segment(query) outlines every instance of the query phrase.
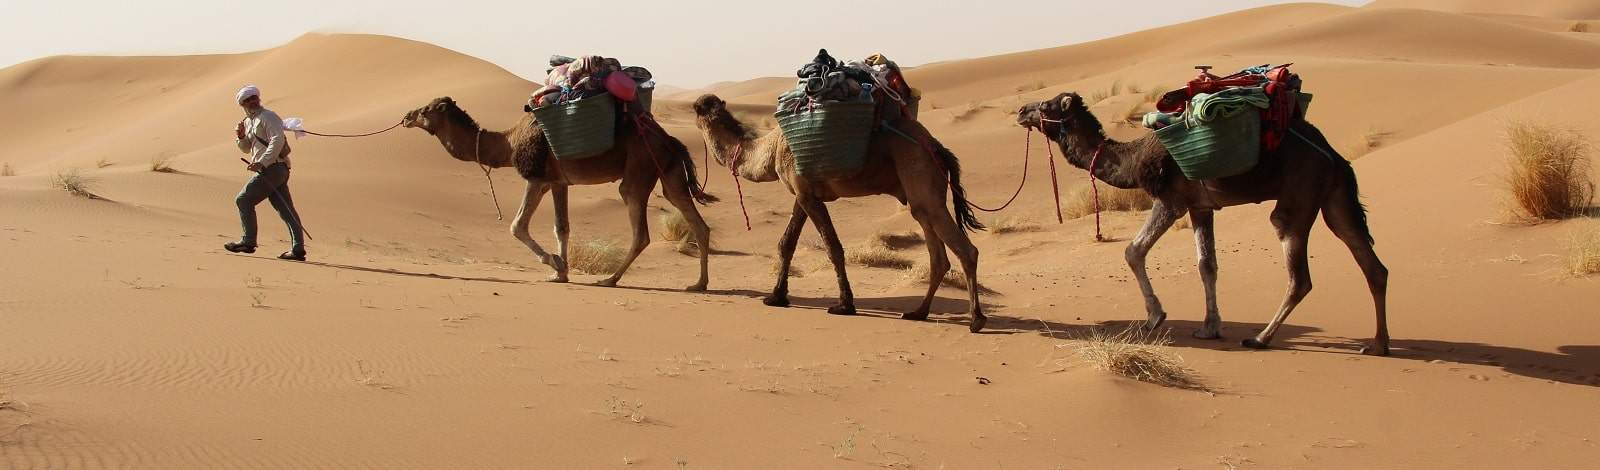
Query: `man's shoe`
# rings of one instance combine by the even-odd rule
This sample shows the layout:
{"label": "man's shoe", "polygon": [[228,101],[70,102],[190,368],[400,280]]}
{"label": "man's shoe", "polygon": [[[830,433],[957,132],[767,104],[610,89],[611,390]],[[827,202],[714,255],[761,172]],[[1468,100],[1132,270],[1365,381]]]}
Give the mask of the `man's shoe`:
{"label": "man's shoe", "polygon": [[254,253],[256,250],[256,245],[240,243],[241,242],[231,242],[223,244],[226,251],[236,253]]}
{"label": "man's shoe", "polygon": [[282,253],[278,257],[278,259],[286,260],[299,261],[303,262],[306,261],[306,253],[303,251],[290,251]]}

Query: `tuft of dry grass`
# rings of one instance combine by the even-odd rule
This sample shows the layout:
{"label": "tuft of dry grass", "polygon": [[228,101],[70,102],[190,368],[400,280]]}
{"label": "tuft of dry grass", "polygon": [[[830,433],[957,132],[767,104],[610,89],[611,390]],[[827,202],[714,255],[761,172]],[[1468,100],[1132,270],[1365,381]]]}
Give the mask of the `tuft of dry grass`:
{"label": "tuft of dry grass", "polygon": [[1600,224],[1586,229],[1581,229],[1571,237],[1569,242],[1568,265],[1569,273],[1575,276],[1582,277],[1596,274],[1600,274]]}
{"label": "tuft of dry grass", "polygon": [[172,157],[168,156],[163,157],[157,157],[151,160],[149,166],[149,170],[153,172],[164,173],[179,173],[180,171],[171,164]]}
{"label": "tuft of dry grass", "polygon": [[1186,216],[1178,219],[1174,224],[1172,228],[1174,230],[1188,230],[1193,229],[1192,222],[1190,218]]}
{"label": "tuft of dry grass", "polygon": [[[942,286],[968,290],[969,286],[964,274],[957,265],[948,270],[940,281]],[[918,262],[915,266],[906,271],[905,278],[908,282],[918,285],[925,285],[930,274],[931,267],[924,262]],[[999,293],[980,284],[978,288],[979,293],[990,295],[995,295]]]}
{"label": "tuft of dry grass", "polygon": [[922,234],[914,231],[878,231],[869,242],[894,250],[902,250],[922,245],[925,241]]}
{"label": "tuft of dry grass", "polygon": [[[1141,189],[1120,189],[1100,184],[1099,193],[1102,212],[1127,212],[1148,210],[1152,208],[1154,202],[1147,192]],[[1064,214],[1067,219],[1074,219],[1094,215],[1094,200],[1093,193],[1089,187],[1085,186],[1080,188],[1069,194],[1063,205]]]}
{"label": "tuft of dry grass", "polygon": [[992,221],[987,224],[990,233],[997,234],[1025,233],[1043,231],[1042,226],[1027,219],[1016,217],[1007,217]]}
{"label": "tuft of dry grass", "polygon": [[581,273],[595,275],[602,275],[613,274],[619,269],[627,254],[627,247],[610,240],[590,240],[572,245],[569,249],[569,257],[567,261],[569,268],[576,270]]}
{"label": "tuft of dry grass", "polygon": [[16,175],[15,170],[9,162],[0,163],[0,177],[8,177]]}
{"label": "tuft of dry grass", "polygon": [[662,237],[665,241],[676,242],[675,251],[688,256],[698,256],[700,247],[693,239],[693,234],[691,226],[681,212],[674,210],[669,210],[659,215],[658,220],[662,227]]}
{"label": "tuft of dry grass", "polygon": [[913,261],[909,258],[898,253],[890,247],[875,243],[868,243],[846,251],[846,258],[848,262],[874,268],[901,270],[910,269],[913,265]]}
{"label": "tuft of dry grass", "polygon": [[1587,33],[1591,31],[1591,27],[1589,23],[1585,22],[1580,22],[1574,24],[1569,30],[1570,32],[1583,33]]}
{"label": "tuft of dry grass", "polygon": [[1559,129],[1548,125],[1517,122],[1511,124],[1507,130],[1507,145],[1512,155],[1509,164],[1509,187],[1512,205],[1511,209],[1517,216],[1532,221],[1565,219],[1579,216],[1586,212],[1594,198],[1595,186],[1588,175],[1592,164],[1589,155],[1590,148],[1584,136],[1576,130]]}
{"label": "tuft of dry grass", "polygon": [[101,158],[95,162],[96,168],[105,168],[113,165],[112,162],[105,158]]}
{"label": "tuft of dry grass", "polygon": [[1345,145],[1341,153],[1348,160],[1353,161],[1362,157],[1376,150],[1384,145],[1389,138],[1393,136],[1393,132],[1383,130],[1376,127],[1370,127],[1367,131],[1353,139],[1349,144]]}
{"label": "tuft of dry grass", "polygon": [[99,196],[92,192],[92,188],[96,181],[95,179],[83,175],[78,169],[74,168],[59,172],[52,178],[52,185],[57,188],[64,190],[74,195],[90,199],[99,199]]}
{"label": "tuft of dry grass", "polygon": [[1079,338],[1074,346],[1079,356],[1097,369],[1110,372],[1132,379],[1168,387],[1196,390],[1204,389],[1191,370],[1187,368],[1182,357],[1169,350],[1170,340],[1166,332],[1157,333],[1147,332],[1133,325],[1118,333],[1109,333],[1099,328],[1092,329],[1088,334]]}
{"label": "tuft of dry grass", "polygon": [[1044,89],[1048,86],[1041,80],[1035,80],[1023,84],[1016,87],[1016,91],[1019,93],[1025,93]]}

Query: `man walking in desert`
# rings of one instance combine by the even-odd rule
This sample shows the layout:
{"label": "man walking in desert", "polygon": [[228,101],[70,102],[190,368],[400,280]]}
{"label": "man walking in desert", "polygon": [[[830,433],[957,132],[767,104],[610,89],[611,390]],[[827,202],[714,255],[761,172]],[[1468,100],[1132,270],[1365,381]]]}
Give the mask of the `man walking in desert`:
{"label": "man walking in desert", "polygon": [[303,226],[293,204],[288,185],[290,170],[289,156],[290,150],[285,137],[283,121],[276,113],[263,107],[259,89],[252,85],[246,85],[236,93],[236,103],[245,111],[245,117],[235,128],[236,144],[241,152],[251,155],[246,169],[256,173],[247,183],[236,198],[243,231],[241,240],[224,244],[226,250],[237,253],[254,253],[257,246],[257,223],[255,207],[263,200],[269,200],[288,227],[292,245],[290,250],[279,255],[280,259],[306,261]]}

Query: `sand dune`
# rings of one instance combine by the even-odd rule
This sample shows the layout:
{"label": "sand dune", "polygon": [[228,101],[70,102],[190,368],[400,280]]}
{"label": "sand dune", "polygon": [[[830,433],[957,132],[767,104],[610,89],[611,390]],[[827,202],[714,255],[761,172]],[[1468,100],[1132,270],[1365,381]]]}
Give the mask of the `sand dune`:
{"label": "sand dune", "polygon": [[[865,315],[848,319],[823,314],[836,286],[813,230],[802,239],[792,309],[763,308],[776,241],[793,199],[779,184],[745,184],[736,192],[723,167],[709,167],[710,190],[726,202],[701,209],[713,227],[712,294],[681,294],[697,263],[658,240],[615,289],[539,282],[547,273],[495,218],[481,172],[447,157],[435,139],[410,128],[366,139],[295,139],[295,197],[315,236],[306,265],[218,252],[237,232],[232,196],[246,177],[228,140],[239,112],[229,99],[245,81],[263,86],[269,107],[331,133],[382,129],[434,96],[451,95],[486,128],[510,127],[532,85],[493,64],[431,45],[381,36],[309,35],[276,49],[245,54],[183,57],[54,57],[0,69],[0,161],[17,172],[0,183],[0,467],[11,468],[1003,468],[1584,468],[1595,462],[1600,381],[1596,280],[1560,275],[1566,240],[1592,219],[1527,227],[1501,224],[1504,124],[1531,119],[1600,135],[1590,107],[1600,98],[1600,43],[1557,27],[1568,18],[1599,18],[1589,2],[1378,1],[1371,9],[1301,4],[1256,9],[1089,43],[914,67],[908,79],[926,92],[922,120],[962,159],[969,196],[986,206],[1003,201],[1018,183],[1025,136],[1010,113],[1020,104],[1066,91],[1121,91],[1092,107],[1118,139],[1145,133],[1116,122],[1147,105],[1144,90],[1182,83],[1201,62],[1227,68],[1294,61],[1317,97],[1310,116],[1356,164],[1380,253],[1393,272],[1389,301],[1396,356],[1370,359],[1353,353],[1373,328],[1367,289],[1343,245],[1319,227],[1311,243],[1316,290],[1288,322],[1276,351],[1250,352],[1236,346],[1269,319],[1282,294],[1283,266],[1267,205],[1232,208],[1217,214],[1225,342],[1190,340],[1204,313],[1188,232],[1173,231],[1151,256],[1152,277],[1169,313],[1173,346],[1210,392],[1164,388],[1100,372],[1072,351],[1089,328],[1144,318],[1143,301],[1122,260],[1124,243],[1094,243],[1092,217],[1055,224],[1043,146],[1035,135],[1029,182],[1013,209],[983,219],[1020,218],[1033,231],[976,234],[992,334],[967,334],[960,289],[941,289],[932,322],[899,321],[925,289],[901,271],[850,266],[850,277]],[[687,100],[709,90],[733,100],[740,115],[760,120],[790,79],[772,76],[661,94],[660,119],[702,159]],[[916,224],[890,197],[842,200],[829,206],[848,250],[885,230],[911,230]],[[613,184],[573,188],[574,242],[626,239],[626,221]],[[99,201],[50,188],[50,177],[71,167],[94,179]],[[1108,213],[1104,229],[1119,240],[1133,236],[1144,214]],[[504,169],[494,175],[501,203],[510,209],[522,186]],[[283,248],[281,228],[263,206],[264,252]],[[1069,195],[1088,183],[1082,171],[1060,163],[1060,182]],[[549,241],[549,208],[535,216],[535,237]],[[153,173],[145,165],[169,157],[182,173]],[[736,196],[742,190],[754,230],[746,232]],[[654,230],[665,202],[653,197],[649,214]],[[921,260],[921,246],[900,253]]]}
{"label": "sand dune", "polygon": [[1493,0],[1375,0],[1368,8],[1413,8],[1465,13],[1486,13],[1537,16],[1568,19],[1600,19],[1600,6],[1589,0],[1533,0],[1512,2]]}

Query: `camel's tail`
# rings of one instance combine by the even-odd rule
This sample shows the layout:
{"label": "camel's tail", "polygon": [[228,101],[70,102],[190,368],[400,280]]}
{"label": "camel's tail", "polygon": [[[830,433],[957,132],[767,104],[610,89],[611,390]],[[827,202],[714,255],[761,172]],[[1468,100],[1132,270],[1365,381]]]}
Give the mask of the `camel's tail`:
{"label": "camel's tail", "polygon": [[1343,177],[1349,189],[1345,193],[1349,199],[1341,202],[1348,205],[1352,213],[1357,215],[1360,230],[1369,245],[1375,245],[1375,240],[1368,225],[1367,209],[1360,197],[1357,178],[1353,166],[1346,162],[1341,167]]}
{"label": "camel's tail", "polygon": [[[705,205],[718,202],[719,198],[703,191],[698,178],[696,165],[687,147],[678,139],[667,134],[662,130],[662,134],[667,136],[670,155],[680,163],[673,171],[683,171],[688,189],[693,198],[700,204]],[[665,180],[661,184],[668,184]]]}
{"label": "camel's tail", "polygon": [[961,171],[959,159],[952,152],[935,139],[929,137],[936,156],[947,173],[954,211],[957,223],[966,231],[980,231],[986,228],[978,219],[966,197],[965,190],[960,181]]}
{"label": "camel's tail", "polygon": [[1358,180],[1353,167],[1349,161],[1336,151],[1319,129],[1307,122],[1303,122],[1301,126],[1289,130],[1292,135],[1302,140],[1327,159],[1335,167],[1348,190],[1342,193],[1345,200],[1333,202],[1346,205],[1351,214],[1355,215],[1357,227],[1368,244],[1375,245],[1375,240],[1372,234],[1368,223],[1366,207],[1360,197]]}

